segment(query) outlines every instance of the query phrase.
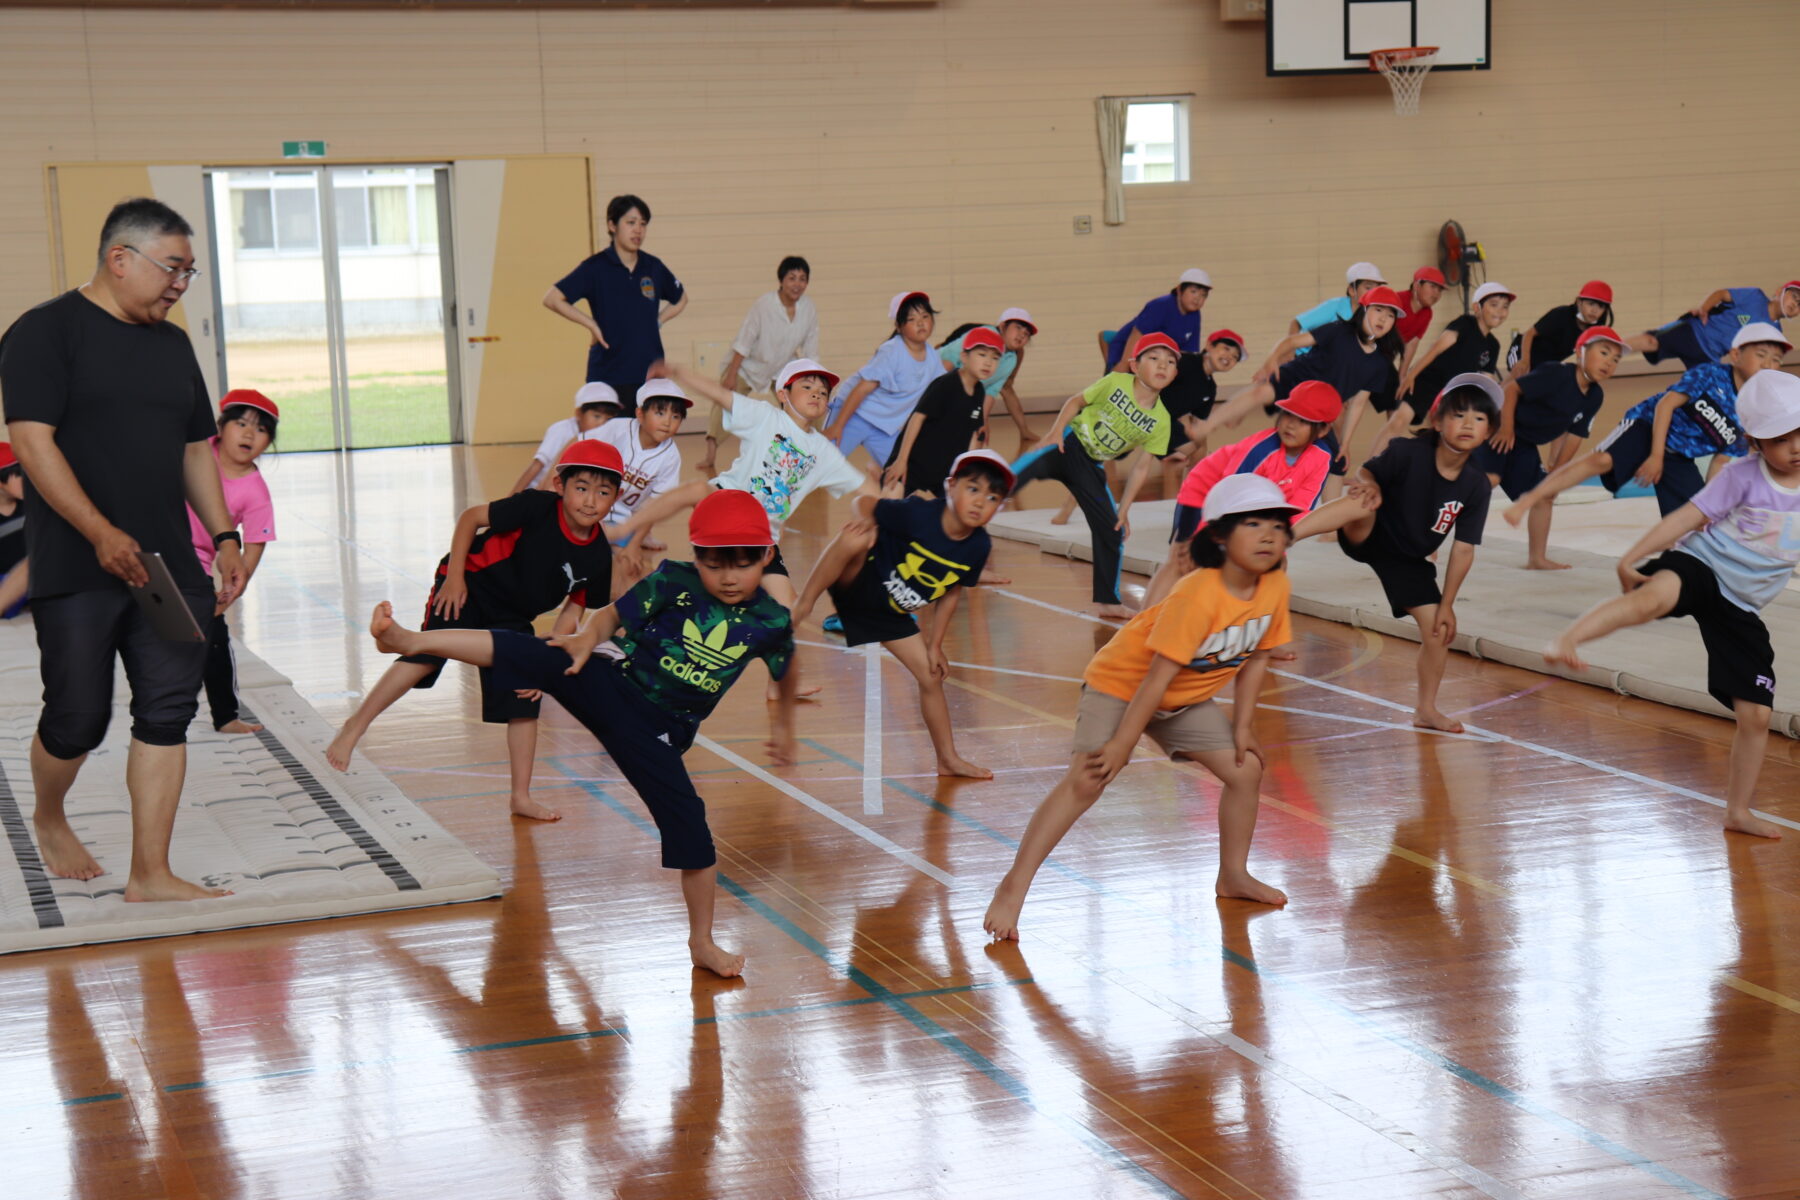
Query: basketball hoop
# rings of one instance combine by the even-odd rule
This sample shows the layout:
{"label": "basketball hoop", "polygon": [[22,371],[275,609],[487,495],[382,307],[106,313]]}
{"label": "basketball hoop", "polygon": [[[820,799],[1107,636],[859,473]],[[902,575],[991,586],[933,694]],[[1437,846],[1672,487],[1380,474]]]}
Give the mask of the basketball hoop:
{"label": "basketball hoop", "polygon": [[1418,114],[1423,81],[1435,63],[1438,46],[1414,46],[1376,50],[1369,53],[1369,66],[1371,70],[1380,72],[1387,80],[1392,90],[1396,115],[1406,116]]}

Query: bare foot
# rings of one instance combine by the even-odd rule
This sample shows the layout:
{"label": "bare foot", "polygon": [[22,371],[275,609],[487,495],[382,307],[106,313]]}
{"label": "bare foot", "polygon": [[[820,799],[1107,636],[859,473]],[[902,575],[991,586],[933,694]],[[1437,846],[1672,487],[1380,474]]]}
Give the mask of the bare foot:
{"label": "bare foot", "polygon": [[1104,619],[1127,620],[1135,615],[1133,610],[1122,604],[1109,604],[1098,606],[1095,610],[1096,615]]}
{"label": "bare foot", "polygon": [[1520,525],[1529,511],[1531,506],[1521,502],[1516,502],[1504,510],[1501,515],[1509,526],[1516,527]]}
{"label": "bare foot", "polygon": [[1559,562],[1546,558],[1527,559],[1526,570],[1561,570],[1570,569],[1570,564]]}
{"label": "bare foot", "polygon": [[1464,726],[1459,722],[1435,709],[1420,708],[1415,710],[1413,721],[1415,727],[1457,734],[1464,733]]}
{"label": "bare foot", "polygon": [[642,540],[641,545],[644,550],[654,552],[666,551],[668,548],[667,543],[651,537],[647,537]]}
{"label": "bare foot", "polygon": [[[816,697],[821,689],[821,685],[803,686],[796,693],[795,700],[807,700]],[[771,682],[766,691],[766,701],[773,703],[780,700],[780,692],[778,684]]]}
{"label": "bare foot", "polygon": [[996,941],[1019,941],[1018,922],[1027,889],[1012,887],[1004,878],[997,888],[984,917],[983,928]]}
{"label": "bare foot", "polygon": [[528,795],[523,796],[513,795],[511,799],[511,811],[514,815],[544,822],[555,822],[561,819],[561,813],[534,800]]}
{"label": "bare foot", "polygon": [[228,723],[218,728],[217,732],[231,734],[243,734],[261,732],[265,726],[244,721],[240,719]]}
{"label": "bare foot", "polygon": [[745,956],[731,953],[719,947],[709,939],[699,941],[690,937],[689,943],[692,962],[697,967],[705,969],[723,978],[735,978],[741,976],[745,963]]}
{"label": "bare foot", "polygon": [[342,728],[325,750],[326,761],[335,769],[341,772],[350,770],[351,757],[360,738],[360,732],[354,732],[348,725]]}
{"label": "bare foot", "polygon": [[230,890],[207,888],[182,879],[166,871],[148,880],[140,881],[135,877],[128,879],[123,898],[128,902],[185,901],[222,897],[233,894]]}
{"label": "bare foot", "polygon": [[984,568],[979,580],[979,585],[986,586],[1003,586],[1012,584],[1012,578],[997,574],[992,568]]}
{"label": "bare foot", "polygon": [[1228,874],[1222,870],[1215,882],[1215,895],[1220,898],[1239,899],[1281,907],[1287,903],[1288,897],[1284,892],[1261,882],[1246,872]]}
{"label": "bare foot", "polygon": [[88,880],[102,875],[104,870],[75,834],[65,820],[59,820],[53,825],[47,826],[34,822],[40,856],[47,870],[54,876],[79,880]]}
{"label": "bare foot", "polygon": [[385,653],[406,654],[411,632],[394,622],[391,602],[383,601],[377,605],[372,614],[369,631],[378,649]]}
{"label": "bare foot", "polygon": [[1723,827],[1729,832],[1736,832],[1779,841],[1783,836],[1779,827],[1768,821],[1747,813],[1741,816],[1727,812]]}
{"label": "bare foot", "polygon": [[1050,519],[1050,523],[1054,525],[1062,525],[1066,524],[1070,521],[1072,514],[1071,510],[1061,510]]}
{"label": "bare foot", "polygon": [[1587,664],[1578,656],[1578,645],[1565,634],[1551,642],[1542,653],[1547,663],[1564,665],[1577,670],[1586,670]]}
{"label": "bare foot", "polygon": [[991,780],[994,776],[991,770],[971,763],[964,759],[954,756],[947,757],[939,756],[936,773],[940,776],[968,778],[982,780]]}

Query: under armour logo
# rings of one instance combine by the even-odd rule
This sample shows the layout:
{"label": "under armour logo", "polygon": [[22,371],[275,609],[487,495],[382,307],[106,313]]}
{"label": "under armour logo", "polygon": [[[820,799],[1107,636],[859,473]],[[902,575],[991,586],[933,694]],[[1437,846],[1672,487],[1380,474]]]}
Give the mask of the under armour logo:
{"label": "under armour logo", "polygon": [[667,745],[673,745],[667,731],[658,735],[657,740]]}

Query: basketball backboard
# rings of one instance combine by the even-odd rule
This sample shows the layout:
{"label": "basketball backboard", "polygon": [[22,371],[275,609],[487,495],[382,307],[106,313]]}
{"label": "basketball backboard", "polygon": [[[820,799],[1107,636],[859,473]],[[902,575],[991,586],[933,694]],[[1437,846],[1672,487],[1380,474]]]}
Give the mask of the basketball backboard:
{"label": "basketball backboard", "polygon": [[1418,45],[1439,46],[1434,70],[1485,70],[1491,66],[1491,0],[1267,0],[1267,75],[1350,74],[1369,72],[1368,54],[1373,50]]}

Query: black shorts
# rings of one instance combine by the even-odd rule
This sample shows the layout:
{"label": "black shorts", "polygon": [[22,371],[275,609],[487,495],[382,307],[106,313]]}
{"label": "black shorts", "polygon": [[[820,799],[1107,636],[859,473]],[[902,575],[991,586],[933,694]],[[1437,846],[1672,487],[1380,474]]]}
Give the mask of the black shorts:
{"label": "black shorts", "polygon": [[[492,668],[478,668],[483,723],[504,724],[516,719],[536,719],[540,713],[540,702],[520,698],[513,690],[500,688],[494,679]],[[427,609],[421,628],[428,631],[459,629],[483,630],[498,629],[533,635],[530,621],[496,619],[488,615],[469,597],[456,617],[442,617],[432,610],[434,595],[427,602]],[[402,656],[399,661],[432,667],[431,671],[413,686],[417,689],[430,689],[439,680],[447,660],[437,656],[421,654]]]}
{"label": "black shorts", "polygon": [[1347,455],[1343,454],[1335,429],[1330,429],[1316,443],[1330,455],[1329,475],[1342,477],[1347,475]]}
{"label": "black shorts", "polygon": [[1346,556],[1371,567],[1375,572],[1395,617],[1407,617],[1413,608],[1438,604],[1442,598],[1435,565],[1429,560],[1399,553],[1374,534],[1361,543],[1355,543],[1341,531],[1337,542]]}
{"label": "black shorts", "polygon": [[765,575],[776,575],[788,578],[790,574],[783,558],[779,545],[777,545],[771,548],[773,552],[769,562],[765,567],[763,573]]}
{"label": "black shorts", "polygon": [[866,567],[849,586],[828,588],[842,625],[842,632],[849,646],[896,641],[916,635],[919,631],[915,618],[909,614],[894,611],[885,593],[875,581],[872,572]]}
{"label": "black shorts", "polygon": [[1513,448],[1505,452],[1498,451],[1489,443],[1484,443],[1475,451],[1475,460],[1478,466],[1490,476],[1497,476],[1500,487],[1510,499],[1516,500],[1547,478],[1540,446],[1515,441]]}
{"label": "black shorts", "polygon": [[[1612,458],[1612,467],[1599,478],[1602,485],[1615,495],[1630,483],[1650,454],[1653,423],[1649,420],[1629,419],[1621,422],[1595,449],[1606,453]],[[1661,515],[1667,516],[1692,499],[1705,484],[1695,460],[1665,452],[1663,471],[1654,488]]]}
{"label": "black shorts", "polygon": [[1699,559],[1680,551],[1666,551],[1639,569],[1646,575],[1665,570],[1677,576],[1682,587],[1676,604],[1666,617],[1692,616],[1698,624],[1708,656],[1707,691],[1729,710],[1737,699],[1771,708],[1774,701],[1774,656],[1769,632],[1757,613],[1743,609],[1723,595],[1713,570]]}
{"label": "black shorts", "polygon": [[1189,541],[1194,537],[1203,523],[1203,509],[1198,506],[1185,505],[1179,502],[1175,504],[1171,535],[1169,540],[1171,544]]}
{"label": "black shorts", "polygon": [[[183,745],[198,708],[198,697],[207,656],[207,642],[164,642],[126,586],[118,585],[34,599],[32,604],[43,688],[43,706],[37,728],[40,741],[51,756],[68,762],[100,746],[113,713],[115,659],[123,663],[131,697],[132,738],[151,746]],[[211,625],[214,600],[210,587],[181,592],[202,631]]]}
{"label": "black shorts", "polygon": [[1687,369],[1712,361],[1700,344],[1692,320],[1678,319],[1658,329],[1649,331],[1656,340],[1656,346],[1643,352],[1644,361],[1655,364],[1666,358],[1679,359]]}
{"label": "black shorts", "polygon": [[662,866],[671,869],[701,869],[715,865],[716,855],[703,804],[681,758],[696,734],[695,726],[663,711],[632,683],[619,663],[598,654],[590,658],[578,675],[565,674],[571,660],[565,652],[529,634],[500,630],[493,633],[494,672],[501,687],[538,689],[553,697],[599,741],[649,811],[662,837]]}

